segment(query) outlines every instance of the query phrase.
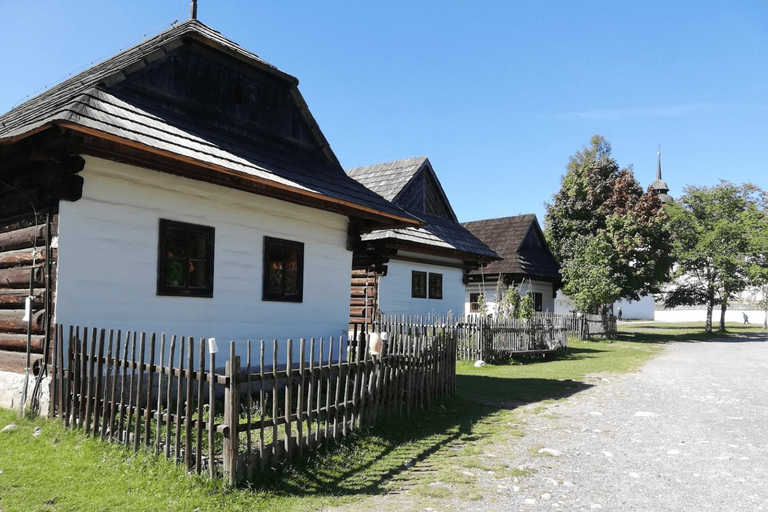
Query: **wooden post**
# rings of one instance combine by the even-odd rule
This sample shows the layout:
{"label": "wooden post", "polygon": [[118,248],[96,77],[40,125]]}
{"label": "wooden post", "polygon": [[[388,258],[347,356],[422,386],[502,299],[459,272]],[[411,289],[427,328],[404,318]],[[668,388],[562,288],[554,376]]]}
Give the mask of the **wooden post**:
{"label": "wooden post", "polygon": [[265,362],[265,341],[262,339],[259,346],[259,369],[260,387],[259,391],[260,409],[259,447],[260,464],[262,469],[264,468],[266,462],[265,445],[265,429],[264,424],[266,403],[265,388],[265,374],[264,370]]}
{"label": "wooden post", "polygon": [[183,402],[182,395],[182,378],[184,374],[185,337],[181,336],[179,340],[179,354],[177,378],[177,392],[176,411],[174,425],[174,459],[176,464],[178,464],[180,460],[181,424]]}
{"label": "wooden post", "polygon": [[292,375],[292,359],[293,343],[292,339],[287,339],[287,355],[285,391],[285,407],[284,411],[285,425],[285,437],[284,444],[286,456],[289,461],[292,457],[292,424],[291,420],[293,408],[292,399],[293,382]]}
{"label": "wooden post", "polygon": [[[252,358],[252,351],[251,340],[247,340],[247,363],[246,379],[247,401],[247,410],[246,408],[247,422],[246,438],[247,444],[247,452],[249,459],[252,457],[252,436],[251,432],[252,424],[252,409],[253,403],[252,392],[253,394],[251,372]],[[246,467],[247,473],[247,479],[250,481],[252,477],[252,464],[250,463]]]}
{"label": "wooden post", "polygon": [[240,359],[235,354],[235,344],[233,340],[230,343],[230,355],[229,359],[226,363],[225,368],[228,384],[225,389],[225,416],[226,432],[224,438],[223,454],[224,468],[227,483],[231,486],[234,486],[237,480],[237,464],[239,435],[237,429],[239,421],[239,388],[238,377],[240,369]]}
{"label": "wooden post", "polygon": [[155,438],[154,453],[157,457],[160,451],[160,444],[162,436],[162,419],[163,415],[162,410],[162,398],[163,394],[162,392],[163,376],[165,372],[164,362],[164,358],[166,346],[166,341],[165,334],[161,334],[160,362],[159,363],[160,371],[158,375],[158,383],[156,409],[157,418],[156,419],[156,429]]}
{"label": "wooden post", "polygon": [[216,400],[215,393],[216,376],[215,371],[215,353],[210,350],[209,355],[209,416],[208,435],[209,475],[212,479],[215,475],[215,450],[214,445],[215,437],[215,404]]}
{"label": "wooden post", "polygon": [[193,402],[193,384],[194,346],[194,337],[190,336],[187,339],[187,359],[186,382],[186,391],[184,413],[184,429],[185,433],[184,446],[184,462],[186,471],[190,471],[192,467],[192,417],[194,413]]}
{"label": "wooden post", "polygon": [[202,468],[202,449],[204,425],[205,423],[203,415],[205,368],[205,350],[206,340],[203,338],[199,338],[199,361],[198,370],[196,374],[197,382],[197,406],[196,429],[195,470],[196,474],[201,474]]}
{"label": "wooden post", "polygon": [[166,424],[164,454],[166,459],[170,458],[170,450],[172,442],[172,433],[171,429],[174,415],[172,413],[172,390],[174,379],[175,370],[174,367],[174,360],[176,341],[176,335],[172,335],[170,345],[168,364],[168,380],[166,394],[166,401],[167,419]]}
{"label": "wooden post", "polygon": [[138,370],[137,377],[137,384],[134,423],[134,451],[138,451],[141,440],[142,408],[141,402],[142,398],[142,388],[144,369],[144,364],[146,345],[146,333],[142,331],[140,339],[140,354],[139,359],[136,364]]}
{"label": "wooden post", "polygon": [[303,452],[304,439],[303,434],[304,410],[304,399],[306,382],[305,381],[305,355],[306,339],[301,337],[300,342],[299,369],[299,380],[297,392],[297,420],[296,424],[297,428],[297,438],[298,456],[302,456]]}
{"label": "wooden post", "polygon": [[[151,427],[153,415],[152,414],[152,396],[154,369],[156,340],[156,335],[153,331],[150,336],[150,347],[148,374],[145,408],[144,437],[144,443],[145,447],[149,447],[151,443]],[[159,415],[160,411],[158,408],[157,412]],[[158,395],[160,394],[158,388]]]}
{"label": "wooden post", "polygon": [[105,362],[106,366],[105,381],[103,396],[103,422],[100,436],[103,441],[106,437],[109,423],[112,400],[113,400],[111,391],[114,387],[114,379],[112,375],[113,366],[112,361],[114,335],[114,331],[110,329],[109,334],[109,338],[107,354]]}

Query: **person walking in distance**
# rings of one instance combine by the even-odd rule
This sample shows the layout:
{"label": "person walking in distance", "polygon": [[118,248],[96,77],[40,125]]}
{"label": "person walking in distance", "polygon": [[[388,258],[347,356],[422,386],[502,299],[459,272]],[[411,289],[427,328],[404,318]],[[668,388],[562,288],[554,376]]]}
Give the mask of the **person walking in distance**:
{"label": "person walking in distance", "polygon": [[623,314],[622,309],[620,306],[618,309],[617,319],[620,321],[622,320]]}

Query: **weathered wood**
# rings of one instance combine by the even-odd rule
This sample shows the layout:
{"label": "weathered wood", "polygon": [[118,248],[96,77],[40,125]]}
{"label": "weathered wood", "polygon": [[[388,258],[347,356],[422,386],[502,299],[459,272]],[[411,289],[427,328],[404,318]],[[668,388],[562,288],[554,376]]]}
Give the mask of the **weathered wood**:
{"label": "weathered wood", "polygon": [[192,467],[192,427],[191,422],[194,411],[192,407],[193,393],[193,380],[191,372],[193,370],[194,358],[194,337],[187,337],[187,364],[186,387],[186,392],[184,424],[185,437],[184,442],[184,463],[186,471],[190,471]]}
{"label": "weathered wood", "polygon": [[[278,418],[278,375],[277,368],[278,340],[273,340],[272,353],[272,418],[274,419]],[[273,423],[272,432],[271,447],[270,460],[275,463],[278,459],[279,450],[278,443],[278,427],[276,422]]]}
{"label": "weathered wood", "polygon": [[[133,445],[134,451],[138,451],[141,441],[142,409],[142,399],[143,397],[142,390],[144,378],[144,366],[140,364],[137,374],[136,399],[135,403],[134,428],[134,434]],[[140,339],[139,357],[138,362],[143,363],[145,359],[146,347],[146,332],[141,332]]]}
{"label": "weathered wood", "polygon": [[[0,310],[0,332],[13,333],[26,333],[28,328],[28,322],[24,321],[23,318],[25,313],[24,310]],[[33,334],[44,334],[45,330],[45,310],[33,311],[31,315],[31,330]]]}
{"label": "weathered wood", "polygon": [[[27,334],[12,334],[0,332],[0,350],[15,352],[26,352],[27,338]],[[35,335],[31,337],[31,352],[35,354],[42,354],[45,336]]]}
{"label": "weathered wood", "polygon": [[[155,433],[154,454],[157,456],[160,452],[160,446],[162,435],[162,413],[163,377],[166,372],[162,369],[158,374],[158,384],[157,391],[156,412],[157,410],[156,419]],[[164,368],[164,359],[166,348],[166,342],[165,333],[161,334],[160,353],[160,359],[159,363],[161,368]],[[170,404],[167,405],[169,408]]]}
{"label": "weathered wood", "polygon": [[[252,442],[251,435],[252,419],[253,397],[252,381],[251,376],[252,353],[251,340],[247,340],[246,354],[246,374],[247,372],[246,380],[247,398],[246,417],[248,428],[246,432],[246,452],[251,455],[252,452]],[[250,481],[252,474],[252,469],[249,464],[247,477]]]}
{"label": "weathered wood", "polygon": [[26,365],[26,354],[23,352],[8,351],[0,349],[0,370],[16,373],[24,373]]}
{"label": "weathered wood", "polygon": [[0,252],[26,248],[32,248],[36,243],[39,248],[45,245],[46,230],[44,225],[38,225],[6,232],[0,233]]}
{"label": "weathered wood", "polygon": [[199,373],[197,392],[197,411],[196,434],[195,469],[196,474],[201,474],[202,468],[202,452],[203,430],[204,423],[203,416],[203,408],[204,400],[203,396],[204,386],[204,381],[203,377],[205,373],[205,339],[199,338],[199,359],[198,363]]}
{"label": "weathered wood", "polygon": [[[123,443],[128,443],[123,437],[126,429],[125,420],[126,409],[125,406],[125,387],[127,378],[127,365],[123,364],[121,370],[120,399],[119,416],[117,432],[117,440]],[[129,347],[131,336],[131,332],[126,330],[125,341],[123,348],[123,354],[122,358],[123,362],[127,361]],[[118,330],[118,341],[120,337],[121,331]],[[128,394],[129,396],[131,389],[129,385]]]}
{"label": "weathered wood", "polygon": [[230,344],[230,357],[226,364],[225,370],[227,375],[230,379],[230,385],[225,388],[225,422],[228,431],[225,436],[223,449],[224,471],[229,485],[235,485],[238,475],[238,468],[237,461],[239,436],[237,428],[239,417],[239,387],[238,376],[240,372],[240,361],[236,354],[234,340]]}
{"label": "weathered wood", "polygon": [[102,440],[106,439],[107,433],[110,428],[111,406],[114,399],[112,391],[114,388],[114,378],[112,377],[113,363],[114,330],[110,329],[107,347],[107,351],[103,391],[102,401],[103,407],[103,413],[102,426],[100,436]]}
{"label": "weathered wood", "polygon": [[[109,423],[109,441],[113,440],[115,436],[116,424],[117,404],[116,395],[117,383],[120,370],[119,363],[120,363],[121,337],[121,331],[117,330],[115,334],[115,339],[114,360],[112,364],[114,374],[110,386],[110,400]],[[110,334],[110,349],[113,332],[111,329]],[[119,401],[122,402],[122,396]]]}
{"label": "weathered wood", "polygon": [[[105,382],[103,378],[104,363],[105,329],[98,329],[98,346],[96,351],[98,355],[96,365],[94,397],[93,416],[93,434],[100,436],[101,416],[103,406],[102,401]],[[96,339],[92,339],[92,343],[96,344]]]}
{"label": "weathered wood", "polygon": [[209,474],[212,479],[215,475],[215,405],[216,401],[215,392],[215,353],[211,351],[209,354],[209,376],[208,380],[209,384],[209,414],[208,437]]}
{"label": "weathered wood", "polygon": [[286,378],[286,382],[284,395],[285,399],[284,409],[285,421],[285,451],[286,455],[289,460],[292,458],[292,434],[291,415],[293,410],[292,403],[293,388],[292,363],[293,341],[292,339],[287,339],[287,364],[286,369],[287,373]]}
{"label": "weathered wood", "polygon": [[183,405],[182,377],[184,372],[184,363],[185,343],[186,339],[182,335],[179,340],[179,355],[178,366],[179,372],[176,383],[177,385],[176,410],[174,430],[174,459],[177,465],[181,461],[180,454],[181,432],[182,424],[181,424]]}
{"label": "weathered wood", "polygon": [[262,339],[259,346],[259,378],[260,382],[259,391],[260,406],[259,433],[259,456],[262,470],[264,467],[266,462],[265,451],[265,436],[264,425],[266,402],[265,389],[265,341]]}
{"label": "weathered wood", "polygon": [[304,397],[306,388],[305,373],[305,353],[306,339],[301,337],[300,342],[299,367],[299,376],[297,392],[297,402],[296,406],[297,416],[297,434],[296,438],[299,458],[303,455],[304,438],[303,436],[304,414]]}
{"label": "weathered wood", "polygon": [[[58,337],[56,336],[56,332],[54,332],[54,341],[52,357],[51,358],[53,370],[51,373],[52,378],[49,387],[49,408],[48,417],[53,419],[56,415],[57,405],[59,405],[58,398],[58,388],[59,390],[58,382],[61,380],[58,374],[61,370],[58,359],[59,351]],[[61,410],[60,405],[57,409]]]}
{"label": "weathered wood", "polygon": [[[85,373],[85,379],[86,383],[85,390],[86,399],[85,404],[85,432],[90,435],[91,425],[91,416],[94,406],[94,390],[96,378],[94,374],[95,368],[95,354],[97,343],[97,332],[96,328],[92,328],[90,338],[88,335],[88,330],[84,330],[84,344],[88,349],[88,355],[84,362],[87,363],[87,373]],[[84,354],[86,354],[86,350],[83,350]]]}
{"label": "weathered wood", "polygon": [[46,261],[46,248],[38,248],[38,252],[33,256],[33,251],[30,249],[23,249],[0,252],[0,269],[4,269],[12,267],[29,267],[35,264],[39,264]]}
{"label": "weathered wood", "polygon": [[[169,356],[168,360],[169,368],[169,372],[168,383],[166,391],[166,407],[170,415],[172,404],[172,393],[174,381],[174,367],[173,369],[176,343],[176,335],[172,335],[170,343]],[[166,423],[165,439],[164,454],[166,459],[170,458],[170,453],[172,442],[172,425],[173,421],[169,419]],[[178,381],[176,381],[176,385],[178,386]]]}
{"label": "weathered wood", "polygon": [[[156,341],[156,334],[151,332],[150,339],[150,343],[149,356],[150,360],[148,370],[146,398],[144,404],[145,409],[144,420],[144,443],[145,447],[149,447],[151,442],[151,424],[153,415],[152,406],[152,392],[154,385],[154,368]],[[160,389],[158,386],[158,396],[160,393]],[[142,357],[142,363],[145,361]],[[159,416],[159,408],[157,412]]]}

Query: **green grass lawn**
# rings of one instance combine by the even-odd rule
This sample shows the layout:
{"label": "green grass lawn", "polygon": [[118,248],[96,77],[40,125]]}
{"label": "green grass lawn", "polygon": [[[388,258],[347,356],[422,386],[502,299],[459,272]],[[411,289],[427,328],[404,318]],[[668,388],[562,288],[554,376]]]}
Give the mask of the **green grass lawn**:
{"label": "green grass lawn", "polygon": [[[671,340],[701,340],[702,326],[677,324],[663,325],[622,324],[617,341],[571,341],[569,352],[553,361],[531,359],[505,365],[487,365],[481,368],[462,363],[458,364],[457,396],[445,398],[409,418],[385,419],[373,429],[363,429],[330,448],[255,475],[253,485],[227,490],[221,481],[189,476],[174,463],[88,438],[77,431],[66,431],[59,422],[38,418],[16,419],[16,412],[0,409],[0,427],[16,420],[19,429],[0,434],[0,511],[139,510],[313,510],[320,507],[356,503],[366,497],[399,489],[407,490],[424,505],[453,495],[468,499],[478,498],[473,489],[474,476],[467,474],[480,469],[523,478],[518,468],[499,467],[481,454],[501,442],[525,435],[519,420],[519,405],[566,397],[594,385],[595,376],[632,371],[654,356]],[[733,326],[732,333],[754,333],[754,327]],[[417,473],[408,468],[427,464],[431,470]],[[36,426],[42,427],[41,436],[31,435]]]}

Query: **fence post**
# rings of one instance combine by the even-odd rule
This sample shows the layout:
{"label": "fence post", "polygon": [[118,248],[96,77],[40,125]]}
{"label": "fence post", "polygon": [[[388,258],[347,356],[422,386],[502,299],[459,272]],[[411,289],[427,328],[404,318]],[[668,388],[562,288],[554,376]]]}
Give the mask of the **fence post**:
{"label": "fence post", "polygon": [[224,437],[223,454],[223,461],[224,471],[228,484],[233,486],[236,482],[237,478],[237,469],[238,443],[239,435],[237,429],[239,421],[239,386],[238,379],[240,368],[240,361],[239,357],[235,356],[235,345],[233,340],[230,344],[230,357],[225,366],[225,371],[227,378],[227,384],[225,388],[225,401],[224,399],[226,433]]}

